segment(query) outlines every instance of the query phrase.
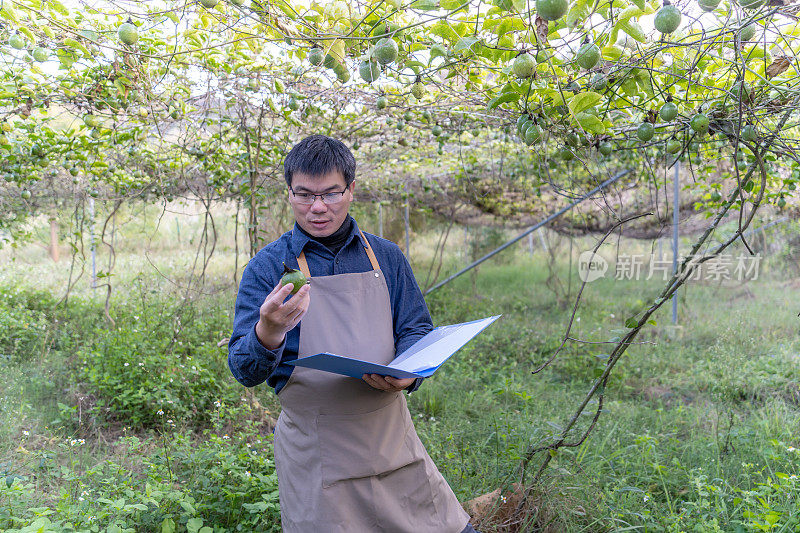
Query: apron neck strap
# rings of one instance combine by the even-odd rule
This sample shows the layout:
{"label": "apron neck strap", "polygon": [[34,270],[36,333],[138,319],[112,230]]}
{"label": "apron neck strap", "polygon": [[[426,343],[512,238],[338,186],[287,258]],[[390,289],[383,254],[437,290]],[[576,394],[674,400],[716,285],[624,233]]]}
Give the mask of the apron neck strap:
{"label": "apron neck strap", "polygon": [[[373,270],[380,271],[380,267],[375,254],[371,246],[361,230],[359,228],[360,235],[371,264],[373,268]],[[304,251],[301,251],[300,255],[297,258],[300,270],[307,278],[311,277]]]}

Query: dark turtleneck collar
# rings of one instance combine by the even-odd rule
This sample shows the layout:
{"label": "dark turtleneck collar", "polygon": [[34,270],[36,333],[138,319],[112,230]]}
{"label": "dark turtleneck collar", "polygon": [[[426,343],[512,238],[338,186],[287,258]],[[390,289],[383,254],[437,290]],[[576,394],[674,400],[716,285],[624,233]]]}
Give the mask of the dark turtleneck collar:
{"label": "dark turtleneck collar", "polygon": [[351,216],[348,215],[343,223],[335,232],[328,236],[322,237],[316,237],[311,235],[307,232],[298,224],[297,227],[304,235],[310,239],[320,243],[331,251],[335,256],[347,241],[352,229],[353,220]]}

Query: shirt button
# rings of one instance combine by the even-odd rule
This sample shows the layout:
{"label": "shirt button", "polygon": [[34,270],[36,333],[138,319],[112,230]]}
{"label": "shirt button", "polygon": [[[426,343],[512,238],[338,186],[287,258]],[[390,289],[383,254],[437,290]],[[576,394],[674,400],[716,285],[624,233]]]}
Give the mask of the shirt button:
{"label": "shirt button", "polygon": [[377,272],[373,275],[377,278],[379,277],[379,274]]}
{"label": "shirt button", "polygon": [[335,261],[336,264],[339,264],[340,263],[340,259],[338,257]]}

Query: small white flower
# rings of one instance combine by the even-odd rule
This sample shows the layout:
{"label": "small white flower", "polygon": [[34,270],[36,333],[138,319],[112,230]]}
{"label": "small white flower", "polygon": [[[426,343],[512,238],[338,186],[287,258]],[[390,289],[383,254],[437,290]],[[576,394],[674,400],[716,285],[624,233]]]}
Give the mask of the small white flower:
{"label": "small white flower", "polygon": [[245,474],[246,477],[250,477],[251,475],[250,471],[246,471]]}
{"label": "small white flower", "polygon": [[215,401],[214,404],[215,407],[219,408],[221,407],[221,403],[219,401]]}
{"label": "small white flower", "polygon": [[29,436],[29,431],[25,430],[22,432],[24,436]]}
{"label": "small white flower", "polygon": [[128,361],[127,363],[126,361],[124,364],[124,367],[128,367],[129,365]]}
{"label": "small white flower", "polygon": [[168,419],[167,422],[169,424],[173,424],[173,420],[172,419]]}
{"label": "small white flower", "polygon": [[789,447],[788,446],[787,451],[791,453],[792,452],[796,451],[797,450],[793,447]]}
{"label": "small white flower", "polygon": [[143,367],[144,365],[144,363],[143,362],[139,362],[138,365],[139,367]]}
{"label": "small white flower", "polygon": [[223,439],[224,440],[228,440],[231,438],[226,434],[222,437]]}
{"label": "small white flower", "polygon": [[157,412],[157,414],[161,416],[164,415],[164,411],[160,409]]}
{"label": "small white flower", "polygon": [[84,501],[84,498],[83,497],[79,497],[78,500],[79,501]]}

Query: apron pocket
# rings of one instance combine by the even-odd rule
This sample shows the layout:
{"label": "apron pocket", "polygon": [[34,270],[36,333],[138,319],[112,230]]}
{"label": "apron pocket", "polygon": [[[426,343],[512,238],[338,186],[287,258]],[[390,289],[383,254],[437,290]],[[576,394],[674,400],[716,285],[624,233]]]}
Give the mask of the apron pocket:
{"label": "apron pocket", "polygon": [[318,415],[317,420],[317,428],[321,451],[322,481],[325,488],[344,480],[361,478],[380,475],[393,471],[414,462],[417,458],[407,442],[407,434],[412,426],[409,413],[399,394],[396,399],[386,406],[368,413],[349,415]]}

